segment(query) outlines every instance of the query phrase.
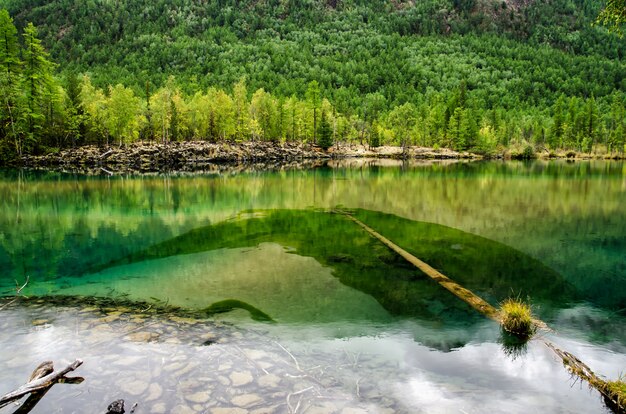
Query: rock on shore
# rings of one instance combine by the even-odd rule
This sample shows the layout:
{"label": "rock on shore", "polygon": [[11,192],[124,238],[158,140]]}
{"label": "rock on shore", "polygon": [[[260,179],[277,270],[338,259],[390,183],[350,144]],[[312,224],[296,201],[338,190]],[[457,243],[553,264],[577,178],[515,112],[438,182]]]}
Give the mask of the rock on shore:
{"label": "rock on shore", "polygon": [[400,147],[386,147],[370,148],[358,145],[343,145],[333,147],[326,151],[316,146],[297,143],[250,142],[236,143],[227,142],[219,143],[211,143],[203,141],[190,141],[192,142],[154,143],[139,142],[124,146],[96,146],[90,145],[67,149],[51,154],[22,157],[20,164],[25,167],[89,172],[99,170],[121,173],[134,172],[140,173],[166,171],[198,171],[217,164],[277,163],[345,158],[404,158],[435,159],[471,159],[479,157],[470,153],[461,153],[445,149],[435,150],[428,148],[410,147],[405,155]]}

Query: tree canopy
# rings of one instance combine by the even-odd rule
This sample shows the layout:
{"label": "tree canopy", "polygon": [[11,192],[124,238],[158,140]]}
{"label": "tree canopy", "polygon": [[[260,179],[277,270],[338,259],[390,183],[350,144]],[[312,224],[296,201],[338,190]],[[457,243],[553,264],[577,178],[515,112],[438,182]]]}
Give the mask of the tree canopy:
{"label": "tree canopy", "polygon": [[595,0],[538,2],[429,0],[420,2],[288,0],[284,1],[221,0],[215,2],[172,0],[109,2],[66,0],[42,1],[4,0],[5,10],[0,11],[0,54],[2,99],[0,131],[0,152],[10,157],[27,152],[42,152],[83,143],[127,143],[139,140],[251,140],[316,142],[330,131],[332,142],[441,146],[486,152],[516,144],[540,148],[588,150],[599,144],[614,151],[624,151],[623,111],[626,85],[623,41],[603,27],[592,25],[602,5]]}

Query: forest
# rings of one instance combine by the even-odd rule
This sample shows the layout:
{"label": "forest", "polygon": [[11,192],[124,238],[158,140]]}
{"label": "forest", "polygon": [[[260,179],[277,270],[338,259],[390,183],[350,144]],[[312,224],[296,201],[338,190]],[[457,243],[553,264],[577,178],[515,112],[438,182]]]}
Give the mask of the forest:
{"label": "forest", "polygon": [[0,114],[0,158],[6,161],[30,153],[45,153],[81,144],[124,144],[136,141],[231,140],[298,141],[328,147],[336,142],[378,145],[416,145],[467,150],[489,155],[512,146],[546,150],[625,152],[625,69],[622,60],[626,47],[621,37],[594,22],[603,4],[593,0],[516,1],[468,0],[389,1],[293,0],[148,1],[2,0],[0,4],[0,52],[2,103]]}

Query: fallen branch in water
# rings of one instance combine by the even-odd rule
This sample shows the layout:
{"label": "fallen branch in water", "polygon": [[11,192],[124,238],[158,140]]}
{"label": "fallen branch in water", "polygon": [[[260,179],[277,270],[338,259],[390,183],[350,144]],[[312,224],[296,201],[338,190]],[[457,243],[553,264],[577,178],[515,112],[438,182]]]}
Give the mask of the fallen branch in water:
{"label": "fallen branch in water", "polygon": [[590,368],[574,355],[558,348],[550,342],[545,341],[546,346],[553,350],[557,356],[561,359],[563,364],[572,375],[588,383],[590,387],[594,388],[604,397],[608,407],[614,411],[620,413],[626,412],[626,401],[621,398],[619,393],[615,393],[611,388],[609,383],[596,375]]}
{"label": "fallen branch in water", "polygon": [[[10,403],[19,399],[28,394],[46,391],[52,386],[57,383],[71,383],[82,382],[82,378],[66,378],[65,375],[82,365],[83,361],[78,359],[60,371],[54,372],[52,362],[47,361],[39,365],[31,375],[28,382],[17,389],[5,395],[0,398],[0,409]],[[43,395],[36,399],[39,401]]]}
{"label": "fallen branch in water", "polygon": [[20,286],[16,279],[16,294],[14,298],[0,307],[0,311],[7,307],[13,303],[19,298],[22,291],[25,288],[29,281],[29,277],[27,274],[26,279],[26,280],[22,286]]}

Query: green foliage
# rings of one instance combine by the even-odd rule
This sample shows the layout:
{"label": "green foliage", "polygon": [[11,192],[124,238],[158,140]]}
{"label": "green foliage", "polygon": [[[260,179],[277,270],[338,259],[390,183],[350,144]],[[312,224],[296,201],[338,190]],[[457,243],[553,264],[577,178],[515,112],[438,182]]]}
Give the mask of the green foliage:
{"label": "green foliage", "polygon": [[528,160],[536,158],[535,150],[534,149],[531,145],[526,145],[528,146],[525,146],[521,156],[522,159]]}
{"label": "green foliage", "polygon": [[[214,141],[233,140],[301,141],[317,143],[321,137],[321,113],[325,113],[334,141],[357,143],[438,146],[491,154],[498,147],[529,144],[588,152],[602,144],[610,152],[624,152],[624,63],[626,45],[603,28],[591,27],[599,6],[591,0],[575,5],[566,0],[533,2],[514,8],[502,8],[500,3],[430,0],[417,3],[351,0],[329,7],[325,1],[295,2],[263,2],[224,0],[216,3],[134,0],[120,3],[67,0],[57,0],[46,3],[6,0],[4,4],[25,33],[21,50],[9,13],[0,10],[0,33],[7,41],[0,44],[0,85],[4,102],[0,110],[0,141],[15,154],[82,143],[130,142],[140,139],[167,141],[198,139]],[[54,67],[38,38],[36,29],[25,22],[35,20],[65,79],[75,78],[63,90],[53,76]],[[91,74],[78,86],[75,73]]]}
{"label": "green foliage", "polygon": [[379,130],[379,126],[375,123],[372,127],[370,135],[370,139],[369,144],[371,148],[376,148],[380,146],[381,144],[381,134]]}
{"label": "green foliage", "polygon": [[410,144],[410,139],[412,135],[412,131],[416,124],[416,114],[415,116],[416,109],[414,105],[410,103],[406,103],[393,109],[389,114],[388,118],[388,122],[393,132],[398,144],[405,148]]}
{"label": "green foliage", "polygon": [[105,125],[113,138],[119,140],[120,146],[124,143],[133,141],[138,138],[141,127],[144,120],[142,104],[141,100],[134,95],[133,91],[119,84],[114,87],[110,87],[109,92],[109,96],[106,103],[106,118]]}
{"label": "green foliage", "polygon": [[20,78],[21,62],[19,58],[19,50],[17,36],[17,31],[10,16],[6,10],[0,10],[0,55],[0,94],[2,98],[0,109],[0,145],[0,160],[8,158],[20,151],[20,139],[17,122],[20,116],[18,110],[19,106],[20,92]]}
{"label": "green foliage", "polygon": [[598,22],[604,25],[609,27],[610,29],[618,31],[621,37],[622,34],[620,26],[626,22],[626,0],[607,0],[605,8],[601,12],[598,17]]}

